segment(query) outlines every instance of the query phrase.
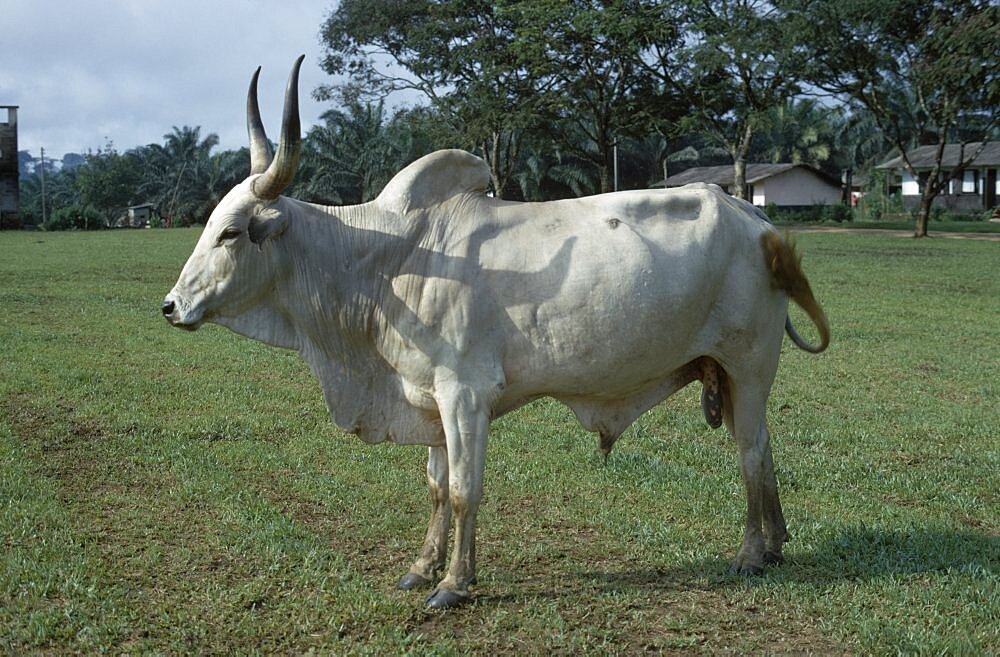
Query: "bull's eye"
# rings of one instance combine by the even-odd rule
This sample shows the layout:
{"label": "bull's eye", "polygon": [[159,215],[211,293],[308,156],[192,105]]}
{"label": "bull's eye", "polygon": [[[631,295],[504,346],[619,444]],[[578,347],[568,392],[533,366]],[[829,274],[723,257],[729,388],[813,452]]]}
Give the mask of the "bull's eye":
{"label": "bull's eye", "polygon": [[234,227],[230,227],[221,232],[219,236],[218,241],[220,244],[237,238],[242,235],[242,231]]}

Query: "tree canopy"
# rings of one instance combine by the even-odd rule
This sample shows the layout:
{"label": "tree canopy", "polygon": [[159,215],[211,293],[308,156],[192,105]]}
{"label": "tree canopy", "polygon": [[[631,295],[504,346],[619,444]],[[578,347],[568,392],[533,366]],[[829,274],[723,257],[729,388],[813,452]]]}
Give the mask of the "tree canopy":
{"label": "tree canopy", "polygon": [[[738,196],[748,161],[805,163],[837,176],[842,169],[867,169],[890,154],[919,145],[969,144],[957,170],[945,171],[941,163],[926,176],[904,161],[923,189],[916,232],[924,235],[931,201],[977,154],[977,143],[998,138],[1000,111],[1000,76],[994,58],[1000,50],[1000,5],[986,0],[548,0],[340,0],[321,25],[324,70],[341,80],[317,88],[316,97],[333,105],[305,135],[300,170],[290,192],[303,199],[323,203],[359,203],[373,198],[396,171],[431,150],[458,146],[480,154],[490,166],[494,194],[505,198],[541,200],[648,186],[688,166],[732,164]],[[128,204],[152,202],[168,225],[204,222],[222,195],[248,173],[248,150],[217,152],[218,137],[184,125],[165,134],[162,141],[119,153],[112,144],[82,157],[67,153],[61,169],[49,162],[45,170],[48,213],[67,206],[92,209],[109,226]],[[24,213],[40,221],[41,166],[26,153],[20,154]],[[393,106],[402,92],[410,106]]]}
{"label": "tree canopy", "polygon": [[[904,168],[921,183],[922,191],[915,234],[926,235],[931,203],[953,176],[958,174],[975,159],[985,142],[994,136],[1000,120],[1000,70],[995,59],[1000,49],[1000,5],[987,0],[785,0],[779,3],[790,16],[803,60],[804,77],[823,90],[862,105],[901,156]],[[917,145],[937,145],[936,164],[926,177],[920,174],[905,155],[909,149]],[[979,142],[979,147],[969,147],[958,166],[947,172],[942,167],[944,148],[949,143],[969,144]]]}

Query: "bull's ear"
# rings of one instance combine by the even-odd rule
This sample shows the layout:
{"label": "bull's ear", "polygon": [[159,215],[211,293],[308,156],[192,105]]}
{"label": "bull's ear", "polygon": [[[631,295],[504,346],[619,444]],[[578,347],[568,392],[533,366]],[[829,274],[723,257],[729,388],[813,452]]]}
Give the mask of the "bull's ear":
{"label": "bull's ear", "polygon": [[260,246],[268,239],[275,239],[281,236],[287,228],[288,218],[286,214],[273,209],[263,209],[252,216],[248,226],[248,234],[251,242]]}

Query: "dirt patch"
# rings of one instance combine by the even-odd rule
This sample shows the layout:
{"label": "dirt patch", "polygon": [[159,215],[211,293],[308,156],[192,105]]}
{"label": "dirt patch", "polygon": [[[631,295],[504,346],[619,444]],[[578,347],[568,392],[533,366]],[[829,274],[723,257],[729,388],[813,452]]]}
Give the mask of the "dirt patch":
{"label": "dirt patch", "polygon": [[[402,533],[371,522],[381,511],[351,513],[295,489],[296,472],[286,467],[240,470],[240,480],[282,514],[320,538],[375,587],[402,601],[409,612],[395,612],[392,622],[412,637],[449,641],[469,653],[711,653],[843,653],[845,648],[820,630],[817,619],[788,608],[784,601],[753,594],[753,586],[742,579],[705,575],[721,564],[685,563],[657,566],[652,555],[628,556],[628,546],[595,523],[570,523],[549,500],[515,497],[487,511],[479,536],[480,578],[472,605],[445,613],[426,611],[421,592],[396,593],[393,585],[419,551],[429,508],[394,507],[393,512],[413,524]],[[124,447],[130,436],[109,430],[94,419],[76,415],[68,405],[37,406],[26,398],[8,398],[2,405],[17,431],[40,446],[41,466],[56,481],[81,545],[103,564],[98,577],[103,590],[135,613],[111,644],[114,649],[154,650],[185,645],[194,653],[225,639],[236,651],[267,645],[304,648],[313,643],[344,639],[364,645],[376,621],[351,616],[330,627],[315,625],[313,634],[299,636],[274,619],[272,609],[281,596],[296,593],[294,585],[261,578],[246,556],[219,543],[216,513],[210,509],[190,509],[167,492],[178,487],[170,464],[132,463]],[[254,634],[238,634],[230,625],[250,614],[261,621]],[[171,618],[189,618],[177,628]]]}
{"label": "dirt patch", "polygon": [[[206,603],[192,598],[203,596],[206,585],[218,586],[247,577],[246,567],[218,545],[212,514],[183,508],[167,493],[177,485],[168,463],[155,466],[135,461],[119,441],[124,437],[102,426],[95,419],[75,415],[69,404],[58,402],[44,407],[25,394],[4,399],[0,406],[18,437],[37,446],[39,471],[55,484],[55,495],[67,512],[76,548],[88,554],[96,565],[92,573],[102,603],[124,615],[108,645],[127,650],[131,646],[167,646],[177,639],[169,619]],[[205,614],[201,629],[211,627],[212,621]],[[192,643],[194,653],[204,643]]]}
{"label": "dirt patch", "polygon": [[[910,230],[867,228],[855,228],[835,226],[815,226],[802,224],[784,226],[779,226],[779,229],[787,229],[793,232],[819,232],[853,234],[870,234],[909,238],[914,238],[914,232]],[[996,241],[1000,241],[1000,233],[966,233],[935,231],[931,231],[927,238],[939,238]]]}
{"label": "dirt patch", "polygon": [[[521,526],[516,540],[533,548],[526,552],[511,547],[512,536],[494,523],[479,532],[480,583],[473,588],[473,604],[444,613],[423,609],[421,592],[405,593],[414,611],[404,623],[408,634],[428,638],[453,640],[470,654],[572,652],[689,654],[699,652],[742,654],[749,652],[845,654],[845,648],[818,628],[816,619],[788,610],[780,600],[750,604],[741,603],[746,580],[725,577],[705,578],[701,564],[651,568],[648,562],[626,558],[620,537],[608,535],[595,527],[573,525],[543,510],[552,506],[541,500],[518,499],[504,502],[502,514],[536,519]],[[295,473],[279,469],[251,482],[260,495],[308,530],[322,537],[366,578],[391,588],[418,552],[426,518],[420,514],[408,537],[376,538],[363,519],[344,517],[314,500],[305,499],[291,488]],[[558,622],[564,636],[541,636],[539,627]],[[536,625],[530,619],[541,616],[547,620]]]}

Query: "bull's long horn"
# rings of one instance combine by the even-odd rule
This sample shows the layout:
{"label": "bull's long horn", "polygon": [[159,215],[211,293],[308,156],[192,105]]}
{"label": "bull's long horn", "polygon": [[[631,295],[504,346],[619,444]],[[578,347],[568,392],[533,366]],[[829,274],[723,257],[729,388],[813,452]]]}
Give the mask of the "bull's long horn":
{"label": "bull's long horn", "polygon": [[253,75],[250,85],[247,98],[247,127],[249,140],[251,163],[251,174],[259,174],[264,172],[272,161],[273,153],[261,119],[257,96],[257,89],[258,79],[261,68],[259,66]]}
{"label": "bull's long horn", "polygon": [[301,55],[296,61],[291,72],[286,89],[281,135],[276,155],[270,163],[266,171],[252,183],[253,193],[259,198],[266,200],[275,199],[280,195],[292,180],[296,171],[301,147],[301,132],[297,93],[299,70],[305,55]]}

